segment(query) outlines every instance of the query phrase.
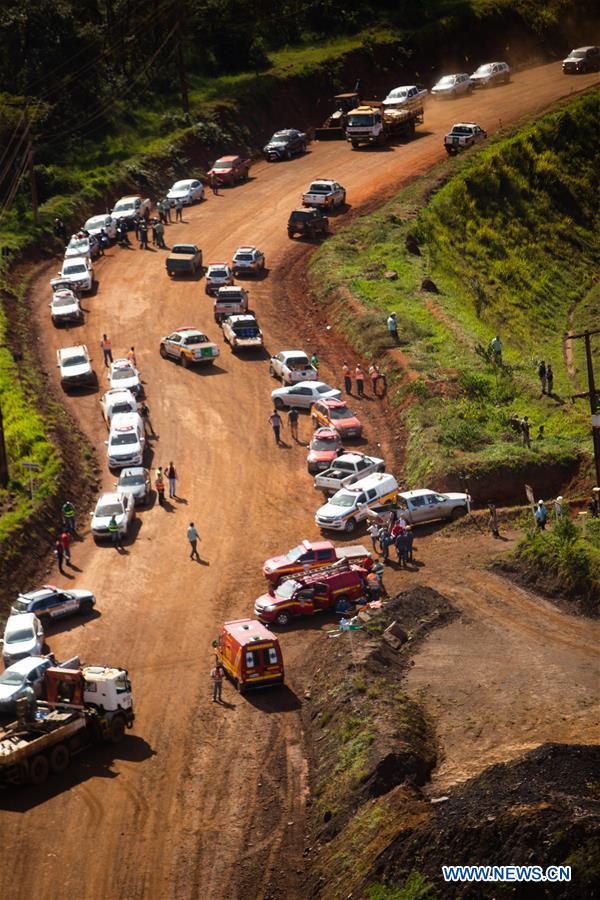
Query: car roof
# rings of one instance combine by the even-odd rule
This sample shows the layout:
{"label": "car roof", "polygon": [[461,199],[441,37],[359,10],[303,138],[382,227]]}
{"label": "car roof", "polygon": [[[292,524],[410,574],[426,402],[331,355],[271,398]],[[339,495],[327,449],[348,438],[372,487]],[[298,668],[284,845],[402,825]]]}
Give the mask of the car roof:
{"label": "car roof", "polygon": [[117,201],[116,201],[115,205],[120,202],[125,201],[129,201],[138,199],[142,200],[140,195],[125,195],[127,196],[123,196]]}
{"label": "car roof", "polygon": [[316,212],[318,211],[316,207],[304,207],[300,208],[293,209],[290,215],[299,214],[303,215],[307,213]]}
{"label": "car roof", "polygon": [[27,601],[33,601],[45,598],[46,597],[54,595],[58,589],[49,585],[47,585],[42,588],[27,592],[19,593],[18,599],[23,599]]}
{"label": "car roof", "polygon": [[65,264],[71,265],[76,263],[80,263],[86,265],[86,268],[88,262],[87,257],[83,256],[77,257],[79,256],[74,256],[63,260],[63,268]]}
{"label": "car roof", "polygon": [[223,624],[223,630],[227,632],[238,641],[241,646],[245,646],[256,642],[268,640],[277,644],[278,640],[263,624],[255,620],[245,619],[234,620],[228,621]]}
{"label": "car roof", "polygon": [[291,356],[305,356],[308,360],[308,356],[306,352],[302,350],[285,350],[280,352],[280,354],[286,356],[286,357]]}
{"label": "car roof", "polygon": [[334,179],[322,177],[318,177],[313,179],[312,178],[311,184],[316,182],[320,182],[332,185],[336,183]]}
{"label": "car roof", "polygon": [[330,426],[323,426],[317,429],[316,429],[313,435],[313,439],[316,438],[332,438],[336,440],[340,440],[340,436],[336,429]]}
{"label": "car roof", "polygon": [[148,471],[145,467],[141,466],[137,466],[135,467],[123,468],[120,473],[119,478],[132,476],[143,475]]}
{"label": "car roof", "polygon": [[118,368],[133,367],[132,361],[126,358],[117,358],[111,363],[111,368]]}
{"label": "car roof", "polygon": [[318,401],[324,403],[329,407],[334,408],[338,408],[346,406],[346,401],[338,398],[326,398]]}
{"label": "car roof", "polygon": [[324,383],[318,380],[305,380],[295,384],[286,386],[287,390],[288,389],[299,387],[308,387],[315,388],[323,386],[330,387]]}
{"label": "car roof", "polygon": [[456,123],[452,126],[452,130],[459,127],[477,127],[477,123],[469,122],[463,122],[459,123]]}
{"label": "car roof", "polygon": [[404,491],[399,494],[401,497],[410,499],[414,497],[423,496],[427,496],[438,493],[434,491],[429,489],[415,489],[417,490]]}
{"label": "car roof", "polygon": [[255,316],[251,314],[234,314],[236,315],[229,316],[227,320],[231,322],[251,322],[258,325],[258,323]]}
{"label": "car roof", "polygon": [[229,286],[224,286],[219,289],[219,294],[238,293],[243,292],[245,289],[240,285],[227,285]]}
{"label": "car roof", "polygon": [[119,401],[117,400],[121,399],[130,399],[134,402],[136,402],[133,393],[127,388],[114,388],[109,390],[103,395],[103,399],[107,399]]}
{"label": "car roof", "polygon": [[113,416],[111,422],[111,432],[116,431],[134,429],[141,421],[141,417],[137,411],[130,411],[132,412],[118,413]]}
{"label": "car roof", "polygon": [[226,162],[234,161],[240,158],[239,155],[225,155],[227,156],[222,156],[218,158],[215,162],[221,162],[228,161]]}
{"label": "car roof", "polygon": [[174,330],[174,333],[178,333],[184,336],[199,335],[203,335],[205,333],[196,328],[190,327],[182,327]]}
{"label": "car roof", "polygon": [[59,348],[59,352],[61,356],[70,356],[78,354],[82,352],[87,353],[87,349],[86,345],[82,344],[83,345],[75,345],[75,346]]}
{"label": "car roof", "polygon": [[229,264],[226,262],[213,262],[208,264],[208,269],[215,268],[228,268]]}
{"label": "car roof", "polygon": [[257,250],[256,246],[252,245],[243,245],[245,246],[241,246],[236,250],[236,254],[242,252],[253,252],[257,251]]}
{"label": "car roof", "polygon": [[13,613],[7,618],[5,632],[9,632],[28,624],[33,625],[37,617],[31,612],[25,612],[21,613]]}
{"label": "car roof", "polygon": [[28,674],[32,670],[37,667],[42,663],[48,661],[46,657],[39,657],[31,656],[19,660],[5,669],[5,671],[9,671],[24,675]]}
{"label": "car roof", "polygon": [[119,491],[109,491],[101,494],[97,502],[97,505],[103,502],[122,502],[124,497],[123,492]]}
{"label": "car roof", "polygon": [[597,45],[588,45],[584,46],[578,47],[572,49],[570,52],[571,53],[579,51],[585,51],[593,49],[597,49]]}

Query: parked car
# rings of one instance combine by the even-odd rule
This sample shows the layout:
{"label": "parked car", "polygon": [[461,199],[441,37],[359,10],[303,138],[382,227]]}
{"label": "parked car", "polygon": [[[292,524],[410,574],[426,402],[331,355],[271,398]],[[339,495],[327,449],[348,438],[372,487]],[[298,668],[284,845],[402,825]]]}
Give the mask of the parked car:
{"label": "parked car", "polygon": [[315,429],[323,426],[333,428],[339,433],[342,438],[355,437],[360,437],[362,433],[362,425],[360,421],[351,411],[344,400],[324,397],[313,404],[311,411],[312,424]]}
{"label": "parked car", "polygon": [[46,670],[55,664],[53,657],[49,656],[28,656],[10,665],[0,676],[0,716],[15,716],[16,700],[25,695],[28,688],[32,689],[37,699],[44,697],[44,675]]}
{"label": "parked car", "polygon": [[263,349],[263,337],[262,332],[255,317],[250,314],[243,314],[230,316],[222,321],[222,329],[225,342],[229,344],[232,354],[242,350]]}
{"label": "parked car", "polygon": [[453,519],[458,518],[467,512],[469,499],[467,494],[456,492],[439,493],[428,489],[420,489],[398,493],[397,500],[398,513],[403,516],[409,524],[421,524],[441,519]]}
{"label": "parked car", "polygon": [[315,431],[309,445],[307,459],[307,464],[308,472],[313,475],[330,468],[335,458],[343,452],[341,438],[338,432],[334,428],[328,427],[321,427]]}
{"label": "parked car", "polygon": [[329,222],[327,217],[322,210],[309,207],[310,208],[293,210],[289,216],[287,229],[289,238],[294,238],[296,234],[302,236],[306,235],[309,239],[313,239],[318,234],[327,234],[329,230]]}
{"label": "parked car", "polygon": [[245,275],[255,275],[265,270],[265,256],[259,249],[251,245],[239,247],[233,257],[232,264],[232,268],[234,276]]}
{"label": "parked car", "polygon": [[197,329],[183,326],[160,340],[160,355],[164,358],[171,358],[180,362],[183,367],[199,364],[212,365],[220,352],[216,344],[210,341],[207,336]]}
{"label": "parked car", "polygon": [[58,277],[50,282],[53,289],[58,283],[67,284],[72,289],[80,293],[89,292],[93,289],[94,280],[93,267],[90,259],[86,257],[79,257],[64,260],[61,269],[58,273]]}
{"label": "parked car", "polygon": [[65,250],[64,258],[67,259],[88,257],[90,259],[96,259],[100,254],[100,245],[98,240],[94,235],[86,236],[82,234],[77,234],[72,236]]}
{"label": "parked car", "polygon": [[103,228],[111,241],[116,240],[116,228],[117,222],[110,214],[102,214],[93,216],[86,220],[82,229],[97,237]]}
{"label": "parked car", "polygon": [[21,659],[32,656],[41,656],[45,641],[44,632],[41,622],[34,613],[27,613],[11,614],[6,622],[4,636],[1,642],[3,659],[5,666],[9,666]]}
{"label": "parked car", "polygon": [[581,74],[600,70],[600,46],[586,46],[571,50],[568,56],[563,61],[562,66],[564,74]]}
{"label": "parked car", "polygon": [[275,407],[280,410],[286,407],[292,407],[308,409],[319,399],[341,398],[341,391],[333,388],[322,382],[316,381],[305,381],[289,386],[282,387],[272,391],[271,396]]}
{"label": "parked car", "polygon": [[333,180],[329,179],[319,179],[312,182],[307,190],[302,197],[302,202],[303,206],[312,208],[323,207],[327,209],[331,209],[345,205],[346,201],[346,190],[340,184]]}
{"label": "parked car", "polygon": [[395,502],[398,490],[398,485],[394,476],[388,473],[377,472],[357,481],[352,485],[341,489],[332,496],[328,501],[317,510],[315,521],[318,526],[325,530],[334,530],[352,533],[358,523],[368,518],[368,510],[377,510]]}
{"label": "parked car", "polygon": [[107,539],[111,536],[108,527],[111,519],[114,515],[121,536],[127,535],[135,517],[135,504],[133,496],[129,493],[119,491],[103,493],[98,500],[95,508],[91,514],[91,530],[95,540]]}
{"label": "parked car", "polygon": [[316,489],[321,490],[327,494],[334,493],[341,488],[350,485],[374,472],[382,472],[385,468],[384,459],[372,457],[356,452],[349,452],[335,457],[330,468],[321,473],[317,474],[314,485]]}
{"label": "parked car", "polygon": [[202,183],[197,179],[187,179],[175,182],[168,192],[166,198],[172,207],[175,206],[176,202],[180,201],[185,205],[191,205],[195,202],[202,202],[205,198],[205,192]]}
{"label": "parked car", "polygon": [[480,126],[475,123],[458,123],[453,126],[451,132],[445,135],[444,142],[444,147],[449,155],[453,155],[487,139],[487,133]]}
{"label": "parked car", "polygon": [[175,244],[172,248],[165,260],[166,271],[169,276],[184,274],[195,275],[197,272],[202,271],[203,263],[202,251],[196,245],[190,244]]}
{"label": "parked car", "polygon": [[209,177],[216,175],[222,185],[233,186],[235,183],[247,180],[250,166],[250,160],[237,156],[232,155],[222,157],[218,159],[207,173]]}
{"label": "parked car", "polygon": [[367,570],[361,566],[351,565],[344,560],[327,568],[305,575],[299,574],[295,577],[284,580],[270,593],[263,594],[255,602],[254,615],[262,622],[285,626],[295,617],[315,614],[319,612],[332,610],[339,601],[352,603],[365,596]]}
{"label": "parked car", "polygon": [[126,413],[133,413],[137,412],[137,402],[135,396],[129,389],[121,388],[117,388],[109,390],[105,393],[100,401],[103,417],[109,428],[113,416],[117,414]]}
{"label": "parked car", "polygon": [[111,217],[118,221],[122,219],[127,223],[128,227],[132,225],[136,215],[145,216],[149,214],[151,209],[151,202],[149,198],[143,199],[139,196],[126,196],[119,199],[111,212]]}
{"label": "parked car", "polygon": [[290,350],[286,351],[282,351],[271,358],[270,362],[269,371],[271,376],[280,378],[283,384],[291,385],[303,381],[316,381],[318,374],[317,369],[312,366],[306,353],[302,351]]}
{"label": "parked car", "polygon": [[233,274],[231,269],[227,263],[212,263],[207,266],[206,272],[205,289],[205,293],[210,296],[214,295],[222,287],[232,285],[234,280]]}
{"label": "parked car", "polygon": [[508,84],[511,79],[511,73],[510,68],[506,62],[493,62],[480,65],[470,77],[473,88],[484,87],[488,87],[500,84]]}
{"label": "parked car", "polygon": [[43,624],[50,620],[78,613],[88,614],[92,612],[96,602],[95,596],[91,591],[83,589],[71,589],[67,590],[50,585],[44,585],[42,588],[28,592],[19,594],[11,606],[11,614],[28,613],[34,613]]}
{"label": "parked car", "polygon": [[111,422],[109,436],[107,442],[107,451],[108,465],[111,469],[142,465],[145,446],[145,432],[143,420],[137,411],[113,415]]}
{"label": "parked car", "polygon": [[364,546],[360,545],[337,547],[327,540],[312,541],[302,540],[299,544],[284,554],[275,556],[266,560],[263,566],[263,575],[271,585],[278,585],[281,579],[297,573],[306,573],[312,570],[330,566],[341,560],[360,565],[369,571],[372,567],[373,562],[371,554]]}
{"label": "parked car", "polygon": [[52,300],[49,305],[51,310],[51,318],[54,325],[73,324],[80,324],[84,317],[79,298],[73,290],[62,287],[54,290]]}
{"label": "parked car", "polygon": [[448,99],[471,94],[473,90],[469,74],[464,73],[443,76],[434,86],[431,91],[432,97],[436,99]]}
{"label": "parked car", "polygon": [[141,392],[142,387],[138,370],[128,358],[117,358],[111,364],[109,374],[109,381],[111,389],[128,390],[137,397]]}
{"label": "parked car", "polygon": [[60,372],[61,386],[65,389],[82,386],[97,386],[97,377],[92,368],[90,357],[86,345],[78,345],[72,347],[60,348],[57,352],[57,366]]}
{"label": "parked car", "polygon": [[403,108],[416,103],[422,106],[428,96],[428,92],[424,85],[407,85],[394,88],[386,97],[383,101],[384,106],[390,108]]}
{"label": "parked car", "polygon": [[226,318],[232,315],[238,315],[245,314],[248,310],[248,293],[241,285],[231,285],[219,288],[216,294],[213,306],[213,312],[215,321],[220,324]]}
{"label": "parked car", "polygon": [[306,134],[295,129],[289,129],[276,132],[262,150],[265,156],[268,161],[280,161],[284,159],[290,160],[292,155],[306,152],[308,138]]}
{"label": "parked car", "polygon": [[119,478],[115,486],[118,492],[128,494],[133,497],[136,506],[145,506],[149,501],[151,493],[151,483],[149,470],[140,466],[132,467],[123,468],[119,474]]}

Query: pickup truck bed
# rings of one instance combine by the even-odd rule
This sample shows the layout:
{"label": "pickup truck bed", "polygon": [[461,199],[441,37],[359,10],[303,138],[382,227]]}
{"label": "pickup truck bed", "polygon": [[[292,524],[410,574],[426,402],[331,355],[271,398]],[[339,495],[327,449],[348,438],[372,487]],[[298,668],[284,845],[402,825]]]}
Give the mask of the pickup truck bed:
{"label": "pickup truck bed", "polygon": [[175,245],[165,261],[167,274],[170,276],[178,274],[189,274],[194,275],[198,271],[202,269],[202,252],[196,248],[189,248],[179,245]]}

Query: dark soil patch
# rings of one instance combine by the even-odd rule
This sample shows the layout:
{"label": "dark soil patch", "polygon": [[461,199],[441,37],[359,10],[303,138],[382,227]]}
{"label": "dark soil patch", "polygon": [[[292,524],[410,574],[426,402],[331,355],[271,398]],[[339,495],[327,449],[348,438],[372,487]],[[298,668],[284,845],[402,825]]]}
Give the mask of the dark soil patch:
{"label": "dark soil patch", "polygon": [[494,560],[491,566],[492,570],[525,588],[533,591],[552,601],[563,612],[595,618],[600,618],[600,586],[595,597],[585,598],[577,591],[569,588],[563,579],[558,574],[540,570],[538,566],[526,563],[514,558],[507,558]]}

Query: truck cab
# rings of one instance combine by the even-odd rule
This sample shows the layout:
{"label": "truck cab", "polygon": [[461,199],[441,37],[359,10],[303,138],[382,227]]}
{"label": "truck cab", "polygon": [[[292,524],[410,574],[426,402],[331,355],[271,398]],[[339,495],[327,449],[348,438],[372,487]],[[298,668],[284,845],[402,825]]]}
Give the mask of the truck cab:
{"label": "truck cab", "polygon": [[247,618],[225,622],[221,628],[218,638],[213,643],[217,662],[221,664],[241,694],[248,688],[262,688],[284,683],[284,668],[282,652],[277,639],[262,623]]}
{"label": "truck cab", "polygon": [[338,601],[354,602],[364,595],[367,569],[356,565],[352,565],[345,559],[330,567],[308,575],[299,575],[286,579],[279,584],[272,593],[264,594],[256,600],[254,613],[260,621],[284,626],[288,624],[292,617],[315,614],[319,612],[332,609]]}

